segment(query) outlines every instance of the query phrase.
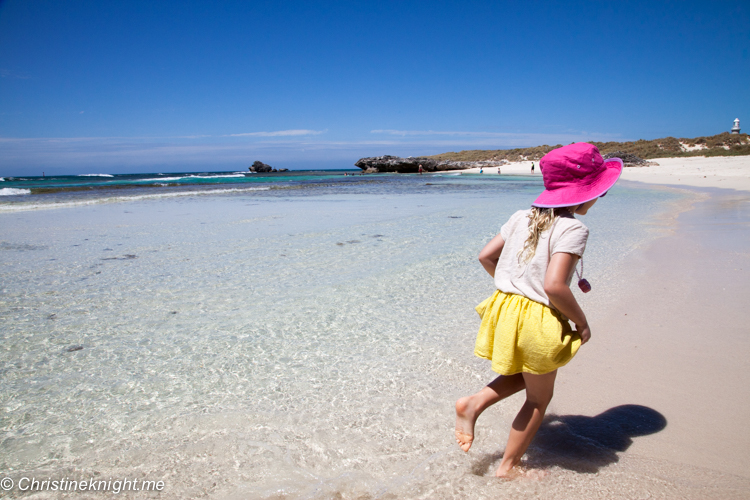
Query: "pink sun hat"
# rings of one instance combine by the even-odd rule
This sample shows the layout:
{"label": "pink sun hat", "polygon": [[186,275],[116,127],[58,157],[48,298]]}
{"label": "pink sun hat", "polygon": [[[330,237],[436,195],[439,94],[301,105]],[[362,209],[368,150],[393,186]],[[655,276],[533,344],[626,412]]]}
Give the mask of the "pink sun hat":
{"label": "pink sun hat", "polygon": [[595,145],[585,143],[576,143],[550,151],[540,161],[540,167],[543,177],[545,189],[531,205],[546,208],[554,208],[578,205],[602,196],[618,181],[623,169],[623,161],[619,158],[604,159]]}

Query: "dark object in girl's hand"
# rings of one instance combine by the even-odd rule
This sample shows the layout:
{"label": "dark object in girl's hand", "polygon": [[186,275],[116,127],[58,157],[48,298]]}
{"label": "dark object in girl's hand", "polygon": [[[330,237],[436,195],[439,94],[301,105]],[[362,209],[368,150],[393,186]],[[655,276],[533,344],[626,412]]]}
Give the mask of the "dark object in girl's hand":
{"label": "dark object in girl's hand", "polygon": [[588,293],[592,288],[589,282],[585,279],[581,279],[577,282],[580,289],[581,289],[583,293]]}

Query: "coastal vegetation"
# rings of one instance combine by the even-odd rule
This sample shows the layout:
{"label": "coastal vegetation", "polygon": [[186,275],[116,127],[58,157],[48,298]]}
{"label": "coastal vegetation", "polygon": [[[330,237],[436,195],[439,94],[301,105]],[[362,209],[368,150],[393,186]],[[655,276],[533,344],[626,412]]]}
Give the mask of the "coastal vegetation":
{"label": "coastal vegetation", "polygon": [[[731,134],[726,132],[708,137],[699,137],[690,139],[669,137],[651,140],[642,140],[626,142],[591,142],[599,148],[602,155],[614,152],[623,152],[631,154],[643,159],[650,159],[672,157],[707,156],[727,156],[750,155],[750,137],[746,134]],[[439,161],[500,161],[505,160],[510,162],[538,160],[551,150],[563,146],[558,144],[553,146],[547,145],[525,148],[497,150],[469,150],[457,152],[449,152],[427,157]]]}

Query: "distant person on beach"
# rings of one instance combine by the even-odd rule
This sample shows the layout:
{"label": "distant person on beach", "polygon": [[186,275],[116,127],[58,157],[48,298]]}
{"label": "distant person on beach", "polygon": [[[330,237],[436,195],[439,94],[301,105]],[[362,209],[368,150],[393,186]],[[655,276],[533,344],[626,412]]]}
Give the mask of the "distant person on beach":
{"label": "distant person on beach", "polygon": [[421,176],[423,173],[423,168],[421,164],[420,163],[418,171]]}
{"label": "distant person on beach", "polygon": [[[490,360],[492,370],[501,374],[479,392],[457,400],[455,437],[462,450],[468,452],[474,439],[474,425],[480,414],[490,406],[522,390],[526,391],[526,400],[513,422],[506,447],[496,473],[497,477],[514,477],[520,472],[514,471],[538,430],[552,396],[557,369],[567,364],[592,335],[584,313],[569,288],[574,271],[579,277],[579,286],[585,293],[592,288],[578,273],[576,265],[583,255],[589,232],[587,227],[575,218],[574,214],[584,215],[617,182],[624,165],[619,158],[604,160],[595,145],[578,143],[556,149],[544,156],[540,162],[545,188],[529,209],[517,211],[479,254],[479,261],[494,280],[497,291],[475,308],[482,318],[473,353],[479,357]],[[575,324],[575,331],[570,327],[569,320]]]}
{"label": "distant person on beach", "polygon": [[535,166],[534,162],[532,162],[531,169],[531,173],[534,174]]}
{"label": "distant person on beach", "polygon": [[481,166],[480,169],[479,173],[482,174],[483,174],[483,169]]}

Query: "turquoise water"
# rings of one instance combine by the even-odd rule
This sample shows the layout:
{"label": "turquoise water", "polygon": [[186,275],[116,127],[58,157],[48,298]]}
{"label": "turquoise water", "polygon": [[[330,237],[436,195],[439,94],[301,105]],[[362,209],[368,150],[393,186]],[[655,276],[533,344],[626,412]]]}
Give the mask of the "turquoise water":
{"label": "turquoise water", "polygon": [[352,182],[357,171],[294,171],[279,173],[254,173],[237,171],[232,172],[174,173],[114,174],[91,174],[38,177],[0,177],[0,212],[41,208],[88,205],[107,202],[191,196],[202,194],[213,194],[234,193],[318,186],[331,182]]}
{"label": "turquoise water", "polygon": [[[272,189],[233,191],[225,183],[173,197],[174,192],[145,193],[133,187],[114,195],[106,191],[70,192],[8,196],[0,216],[0,320],[2,327],[0,353],[0,464],[3,470],[70,477],[93,474],[109,477],[133,475],[166,481],[165,497],[268,498],[480,498],[493,492],[475,464],[457,450],[452,437],[454,399],[481,387],[493,377],[487,363],[471,356],[478,318],[472,308],[492,292],[492,281],[476,262],[476,254],[515,210],[527,207],[542,187],[540,178],[511,177],[386,175],[355,177],[327,175],[273,182]],[[628,253],[661,233],[653,221],[680,197],[661,191],[616,187],[582,219],[592,229],[584,264],[595,291],[582,299],[584,307],[606,292],[608,271]],[[482,429],[486,446],[503,449],[505,425]],[[499,423],[518,410],[512,401],[493,410]]]}

